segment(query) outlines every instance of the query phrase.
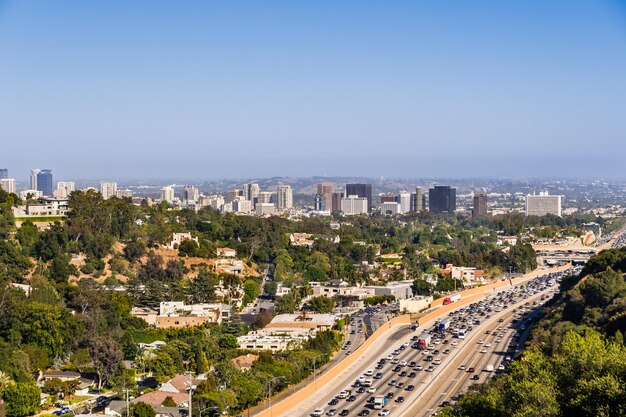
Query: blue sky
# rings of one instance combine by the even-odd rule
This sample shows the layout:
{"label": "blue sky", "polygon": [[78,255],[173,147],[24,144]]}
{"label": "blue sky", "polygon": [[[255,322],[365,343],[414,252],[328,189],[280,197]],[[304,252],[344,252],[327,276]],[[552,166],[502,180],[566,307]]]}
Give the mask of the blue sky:
{"label": "blue sky", "polygon": [[58,178],[205,178],[310,175],[360,175],[398,177],[554,176],[623,177],[623,161],[626,156],[626,1],[363,1],[143,1],[0,1],[0,166],[8,167],[12,176],[25,178],[30,167],[52,168]]}

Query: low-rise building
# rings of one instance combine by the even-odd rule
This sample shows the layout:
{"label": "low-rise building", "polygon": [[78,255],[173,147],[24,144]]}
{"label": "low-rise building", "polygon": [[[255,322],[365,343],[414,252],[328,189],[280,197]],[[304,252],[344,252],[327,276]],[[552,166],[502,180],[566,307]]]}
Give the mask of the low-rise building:
{"label": "low-rise building", "polygon": [[177,249],[184,240],[191,240],[197,243],[198,243],[198,237],[194,238],[191,234],[190,232],[185,232],[181,233],[173,233],[173,236],[171,241],[165,245],[166,248],[171,249]]}
{"label": "low-rise building", "polygon": [[217,248],[216,251],[217,257],[235,258],[237,255],[237,253],[235,249],[228,248],[224,247],[226,248]]}
{"label": "low-rise building", "polygon": [[433,296],[419,296],[411,298],[399,300],[399,308],[400,312],[405,313],[417,313],[429,307],[433,300]]}
{"label": "low-rise building", "polygon": [[379,296],[390,295],[394,296],[396,300],[408,299],[413,297],[413,280],[403,280],[401,281],[389,281],[386,285],[378,286],[367,286],[363,288],[374,290],[374,296]]}

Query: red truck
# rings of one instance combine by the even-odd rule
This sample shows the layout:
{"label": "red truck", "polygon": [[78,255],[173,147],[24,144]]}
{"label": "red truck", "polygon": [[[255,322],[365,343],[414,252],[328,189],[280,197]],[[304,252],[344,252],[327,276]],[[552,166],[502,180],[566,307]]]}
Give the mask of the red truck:
{"label": "red truck", "polygon": [[442,305],[448,305],[455,302],[460,300],[461,298],[461,294],[459,293],[445,297]]}

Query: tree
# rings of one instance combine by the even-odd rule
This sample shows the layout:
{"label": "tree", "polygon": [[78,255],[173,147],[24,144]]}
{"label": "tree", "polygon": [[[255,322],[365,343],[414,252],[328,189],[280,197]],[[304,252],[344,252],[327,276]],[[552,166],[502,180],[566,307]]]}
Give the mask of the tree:
{"label": "tree", "polygon": [[244,285],[244,289],[245,295],[247,298],[247,302],[250,302],[256,299],[260,294],[261,289],[259,284],[255,281],[251,279],[249,279],[245,281]]}
{"label": "tree", "polygon": [[162,406],[167,407],[177,407],[177,403],[175,402],[171,396],[167,396],[163,401],[161,404]]}
{"label": "tree", "polygon": [[297,308],[297,303],[292,294],[287,294],[278,298],[275,303],[275,309],[278,314],[284,314],[288,313],[290,314],[294,313]]}
{"label": "tree", "polygon": [[185,239],[179,244],[178,250],[179,256],[184,257],[193,257],[197,256],[198,248],[199,250],[199,245],[193,240],[189,239]]}
{"label": "tree", "polygon": [[[143,402],[130,403],[130,417],[156,417],[156,412],[152,406]],[[125,410],[123,413],[125,414]]]}
{"label": "tree", "polygon": [[24,417],[35,414],[39,407],[40,401],[40,396],[41,392],[38,386],[33,382],[29,382],[23,383],[20,382],[16,383],[12,383],[5,387],[2,393],[2,397],[5,401],[6,413],[7,417]]}
{"label": "tree", "polygon": [[98,375],[98,388],[101,389],[103,384],[108,383],[110,378],[122,368],[123,353],[119,345],[115,341],[108,337],[102,336],[91,336],[89,340],[89,345],[90,355]]}
{"label": "tree", "polygon": [[308,305],[310,309],[318,313],[323,314],[327,314],[332,313],[335,303],[334,299],[329,297],[321,296],[317,296],[319,297],[314,297],[309,300]]}
{"label": "tree", "polygon": [[133,240],[128,242],[124,248],[124,255],[129,262],[133,262],[145,255],[146,251],[146,244],[139,240]]}
{"label": "tree", "polygon": [[230,334],[225,334],[220,338],[219,342],[219,346],[223,349],[237,349],[238,345],[237,338],[234,336]]}
{"label": "tree", "polygon": [[433,286],[425,280],[421,279],[415,279],[413,282],[413,289],[416,295],[430,295],[432,292]]}

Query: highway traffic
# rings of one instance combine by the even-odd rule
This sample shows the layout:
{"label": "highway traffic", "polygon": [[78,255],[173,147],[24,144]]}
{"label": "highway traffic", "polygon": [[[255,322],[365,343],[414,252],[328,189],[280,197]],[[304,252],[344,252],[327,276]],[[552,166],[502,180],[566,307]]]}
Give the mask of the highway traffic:
{"label": "highway traffic", "polygon": [[[345,370],[337,380],[319,389],[318,396],[303,402],[296,410],[290,410],[289,415],[307,416],[338,415],[346,416],[387,415],[398,416],[431,415],[439,405],[456,398],[471,383],[482,381],[491,375],[504,370],[514,354],[522,323],[532,311],[537,311],[554,288],[560,275],[554,274],[536,278],[521,285],[494,292],[484,299],[454,310],[446,317],[414,331],[408,326],[392,333],[387,343],[373,345],[357,363]],[[418,342],[425,333],[431,339],[421,350]]]}

